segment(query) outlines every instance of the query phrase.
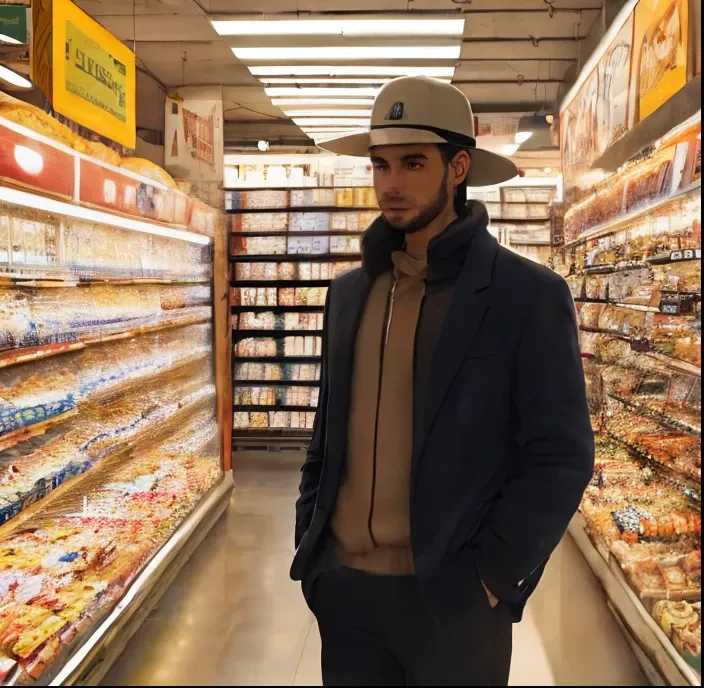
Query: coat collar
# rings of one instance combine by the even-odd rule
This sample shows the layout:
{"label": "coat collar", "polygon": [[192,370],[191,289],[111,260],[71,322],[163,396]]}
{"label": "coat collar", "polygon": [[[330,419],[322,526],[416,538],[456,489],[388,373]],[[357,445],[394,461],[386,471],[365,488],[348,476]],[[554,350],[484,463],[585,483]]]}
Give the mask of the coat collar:
{"label": "coat collar", "polygon": [[[489,220],[485,205],[475,201],[468,201],[464,215],[451,223],[443,233],[433,239],[429,244],[427,259],[429,269],[428,282],[438,282],[456,278],[464,265],[470,244],[479,236],[485,234]],[[393,268],[392,253],[403,249],[405,244],[405,234],[390,227],[384,218],[380,216],[370,226],[364,234],[362,245],[362,262],[364,271],[372,282],[379,276]]]}

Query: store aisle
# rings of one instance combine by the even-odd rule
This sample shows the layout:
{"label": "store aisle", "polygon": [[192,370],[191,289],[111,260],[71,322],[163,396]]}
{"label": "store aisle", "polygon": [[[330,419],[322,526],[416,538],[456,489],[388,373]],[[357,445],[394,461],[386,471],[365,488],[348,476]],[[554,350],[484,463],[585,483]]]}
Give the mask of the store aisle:
{"label": "store aisle", "polygon": [[[299,478],[300,454],[255,452],[236,455],[236,490],[232,504],[130,643],[126,651],[104,680],[102,685],[320,685],[320,639],[314,621],[301,596],[299,586],[287,578],[293,550],[293,505]],[[515,628],[515,649],[511,677],[511,685],[642,685],[646,683],[616,625],[605,606],[600,588],[572,542],[566,539],[553,559],[543,583],[531,602],[524,622]]]}

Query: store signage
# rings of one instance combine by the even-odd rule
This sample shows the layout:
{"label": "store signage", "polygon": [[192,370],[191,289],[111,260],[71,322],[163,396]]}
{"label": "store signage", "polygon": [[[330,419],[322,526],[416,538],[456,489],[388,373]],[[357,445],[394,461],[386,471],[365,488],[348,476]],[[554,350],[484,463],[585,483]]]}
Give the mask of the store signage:
{"label": "store signage", "polygon": [[125,45],[92,19],[69,0],[37,0],[33,14],[32,80],[43,90],[54,110],[69,119],[99,134],[128,148],[134,148],[136,144],[135,115],[135,56]]}
{"label": "store signage", "polygon": [[0,7],[0,40],[7,38],[14,40],[21,44],[27,44],[27,10],[24,6],[16,7],[4,5]]}

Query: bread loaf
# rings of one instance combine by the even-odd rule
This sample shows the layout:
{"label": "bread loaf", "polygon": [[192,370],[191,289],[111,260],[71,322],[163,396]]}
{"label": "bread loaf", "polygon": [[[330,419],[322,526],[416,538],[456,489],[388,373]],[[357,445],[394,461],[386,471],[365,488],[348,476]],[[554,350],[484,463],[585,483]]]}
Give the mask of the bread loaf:
{"label": "bread loaf", "polygon": [[167,172],[157,165],[148,160],[134,157],[128,157],[121,160],[120,167],[141,175],[174,189],[178,187],[175,182]]}

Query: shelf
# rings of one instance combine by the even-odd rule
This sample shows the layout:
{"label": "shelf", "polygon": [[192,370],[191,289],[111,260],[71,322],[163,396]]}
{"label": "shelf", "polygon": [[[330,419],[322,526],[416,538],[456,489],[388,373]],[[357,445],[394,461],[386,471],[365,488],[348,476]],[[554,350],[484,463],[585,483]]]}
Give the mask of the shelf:
{"label": "shelf", "polygon": [[[656,351],[638,351],[635,347],[634,349],[637,353],[652,358],[667,367],[677,372],[697,377],[701,377],[701,368],[693,364],[661,353]],[[593,328],[579,325],[580,331],[610,336],[620,340],[635,344],[639,342],[647,342],[650,347],[650,341],[646,338],[631,338],[621,333],[599,328]]]}
{"label": "shelf", "polygon": [[652,265],[668,264],[695,260],[697,261],[701,260],[701,248],[697,249],[682,249],[664,254],[649,257],[641,261],[628,262],[616,264],[609,264],[589,266],[584,267],[576,276],[584,276],[613,273],[648,268]]}
{"label": "shelf", "polygon": [[669,416],[649,408],[649,407],[634,401],[627,399],[615,394],[608,394],[611,398],[633,410],[639,415],[650,419],[660,423],[670,428],[686,434],[690,434],[701,437],[701,427],[698,428],[690,425],[684,421]]}
{"label": "shelf", "polygon": [[650,214],[676,201],[684,199],[690,195],[701,194],[701,178],[695,182],[671,195],[653,202],[623,215],[619,215],[596,226],[582,233],[572,241],[565,244],[565,249],[615,233],[621,227]]}
{"label": "shelf", "polygon": [[315,287],[324,287],[329,286],[333,279],[325,279],[305,280],[301,279],[283,280],[235,280],[231,281],[230,285],[235,288],[246,287],[279,287],[283,288],[292,287],[304,287],[308,286]]}
{"label": "shelf", "polygon": [[127,279],[113,278],[79,278],[72,275],[63,277],[55,276],[31,276],[25,277],[13,276],[14,273],[4,272],[0,268],[0,286],[14,288],[38,288],[47,289],[88,288],[92,286],[120,286],[184,284],[188,285],[199,284],[210,284],[212,280],[199,278],[193,279],[131,278]]}
{"label": "shelf", "polygon": [[253,405],[233,404],[233,412],[268,412],[273,411],[296,412],[316,412],[318,406],[294,406],[272,405]]}
{"label": "shelf", "polygon": [[684,473],[679,470],[656,459],[642,449],[634,445],[607,429],[605,433],[612,440],[619,443],[629,450],[633,456],[645,462],[653,468],[669,478],[671,483],[680,487],[686,487],[699,493],[701,492],[701,480],[695,476]]}
{"label": "shelf", "polygon": [[47,358],[84,349],[87,347],[145,335],[169,329],[174,329],[191,325],[210,322],[211,317],[198,317],[186,318],[180,321],[164,323],[133,329],[127,331],[89,338],[83,340],[61,343],[14,349],[0,353],[0,369],[15,365]]}
{"label": "shelf", "polygon": [[233,215],[244,214],[270,214],[293,213],[329,213],[352,212],[380,212],[379,207],[367,206],[302,206],[300,207],[252,208],[226,209],[224,213]]}
{"label": "shelf", "polygon": [[285,237],[289,238],[300,237],[362,237],[365,231],[304,231],[288,230],[283,232],[229,232],[229,237]]}
{"label": "shelf", "polygon": [[257,337],[283,338],[289,336],[323,336],[323,330],[255,330],[233,329],[232,336],[239,339]]}
{"label": "shelf", "polygon": [[[204,396],[182,406],[174,403],[171,408],[171,414],[147,424],[127,439],[117,441],[92,460],[87,454],[82,461],[69,464],[51,474],[38,479],[30,491],[35,493],[26,508],[22,502],[18,501],[15,515],[0,526],[0,539],[8,534],[38,514],[45,512],[50,504],[70,490],[76,489],[83,481],[88,474],[115,461],[121,461],[125,454],[145,441],[151,442],[158,428],[167,429],[174,426],[206,401],[211,400],[213,396]],[[60,480],[56,476],[62,473],[64,474]],[[18,500],[22,497],[18,493]]]}
{"label": "shelf", "polygon": [[288,441],[292,441],[309,440],[313,430],[300,428],[234,428],[232,439],[233,443],[240,441],[256,441],[265,442],[268,440],[274,440],[283,442]]}
{"label": "shelf", "polygon": [[645,670],[651,677],[655,669],[667,685],[696,686],[701,685],[701,679],[679,654],[660,627],[645,609],[637,596],[628,584],[624,575],[617,563],[611,558],[604,558],[603,548],[597,548],[589,537],[586,527],[586,522],[582,514],[577,513],[570,523],[568,531],[597,577],[625,624],[634,634],[649,663]]}
{"label": "shelf", "polygon": [[552,246],[551,242],[517,242],[511,241],[510,236],[509,237],[509,243],[511,247],[516,246],[539,247],[546,247],[550,248]]}
{"label": "shelf", "polygon": [[62,423],[78,414],[78,408],[74,408],[51,417],[43,421],[24,426],[10,432],[0,435],[0,452],[5,451],[32,438],[45,434],[51,428]]}
{"label": "shelf", "polygon": [[630,304],[602,299],[574,298],[575,303],[586,303],[606,305],[642,312],[656,313],[662,315],[677,315],[677,317],[684,317],[677,314],[670,314],[662,312],[658,307],[635,304]]}
{"label": "shelf", "polygon": [[503,218],[492,216],[490,225],[494,223],[528,224],[538,224],[542,223],[544,224],[548,223],[550,219],[549,217],[531,218]]}
{"label": "shelf", "polygon": [[253,306],[231,305],[231,313],[240,313],[247,312],[258,313],[269,312],[281,314],[282,313],[322,313],[325,309],[325,305],[313,306],[304,306],[300,305],[290,306]]}
{"label": "shelf", "polygon": [[294,381],[290,380],[248,380],[234,379],[233,384],[240,387],[248,387],[255,386],[259,387],[272,386],[279,386],[284,387],[288,386],[295,387],[320,387],[320,380],[313,380],[309,381],[299,380]]}
{"label": "shelf", "polygon": [[348,189],[372,189],[374,185],[368,184],[361,185],[339,185],[335,186],[331,185],[313,186],[274,186],[268,187],[256,186],[252,187],[248,186],[224,187],[221,190],[227,192],[254,191],[305,191],[328,190],[342,191]]}
{"label": "shelf", "polygon": [[656,352],[644,352],[644,355],[658,361],[674,371],[696,377],[701,377],[701,368],[693,364]]}
{"label": "shelf", "polygon": [[242,263],[247,262],[340,262],[357,261],[361,260],[361,254],[347,254],[326,253],[322,254],[286,254],[264,255],[249,255],[251,254],[237,256],[229,255],[230,262],[238,262]]}
{"label": "shelf", "polygon": [[245,362],[260,363],[321,363],[321,356],[311,355],[313,356],[275,356],[253,357],[240,356],[234,353],[234,362],[237,363]]}

